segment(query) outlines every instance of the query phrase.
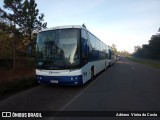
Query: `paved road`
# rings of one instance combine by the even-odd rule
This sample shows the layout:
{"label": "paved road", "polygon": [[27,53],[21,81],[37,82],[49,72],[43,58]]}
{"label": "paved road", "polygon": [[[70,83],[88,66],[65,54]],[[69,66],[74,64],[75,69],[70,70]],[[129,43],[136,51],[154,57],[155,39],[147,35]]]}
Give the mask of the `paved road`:
{"label": "paved road", "polygon": [[[87,84],[82,87],[73,87],[55,86],[57,87],[51,86],[39,86],[12,96],[6,100],[0,101],[0,110],[30,110],[45,110],[52,111],[56,110],[69,111],[160,111],[160,70],[152,68],[142,65],[134,63],[122,58],[116,63],[111,67],[104,72],[91,82]],[[60,118],[49,118],[49,120],[56,119],[62,119]],[[145,120],[149,120],[151,118],[145,118]],[[96,119],[95,117],[91,120]],[[115,119],[117,118],[112,118]]]}
{"label": "paved road", "polygon": [[77,110],[84,111],[94,111],[92,110],[101,111],[116,111],[114,110],[123,111],[148,111],[160,111],[160,70],[154,69],[141,65],[130,62],[124,59],[123,59],[117,63],[110,68],[105,72],[96,80],[91,84],[76,97],[70,104],[65,106],[64,108],[68,110],[72,110],[77,111]]}
{"label": "paved road", "polygon": [[[134,63],[122,58],[120,61],[119,61],[106,71],[94,81],[78,95],[75,98],[62,108],[63,111],[160,111],[160,70],[152,68],[142,65]],[[146,120],[155,119],[159,120],[160,118],[144,118],[140,117],[142,118],[129,118],[132,119],[142,119]],[[121,119],[125,119],[123,118],[109,118],[115,120]],[[56,120],[62,119],[63,120],[65,118],[56,118]],[[101,117],[97,119],[107,119]],[[92,120],[98,118],[91,118]],[[68,119],[72,119],[74,118],[70,118]]]}

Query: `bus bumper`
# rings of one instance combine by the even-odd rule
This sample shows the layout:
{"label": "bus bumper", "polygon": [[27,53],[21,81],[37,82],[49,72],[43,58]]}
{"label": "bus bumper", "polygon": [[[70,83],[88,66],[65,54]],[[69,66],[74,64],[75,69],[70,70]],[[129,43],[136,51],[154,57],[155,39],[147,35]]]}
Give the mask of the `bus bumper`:
{"label": "bus bumper", "polygon": [[52,84],[67,85],[79,85],[83,84],[82,79],[82,75],[74,76],[48,76],[36,75],[36,79],[38,83],[43,84]]}

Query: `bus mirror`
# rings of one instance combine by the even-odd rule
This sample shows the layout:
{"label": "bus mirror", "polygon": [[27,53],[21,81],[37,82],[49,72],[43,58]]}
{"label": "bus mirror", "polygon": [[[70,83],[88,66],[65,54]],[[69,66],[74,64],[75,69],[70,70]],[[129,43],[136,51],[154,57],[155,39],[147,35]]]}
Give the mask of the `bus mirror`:
{"label": "bus mirror", "polygon": [[31,44],[29,44],[28,49],[29,56],[32,57],[32,48]]}
{"label": "bus mirror", "polygon": [[33,46],[37,44],[36,42],[32,42],[34,43],[30,43],[28,46],[28,51],[29,57],[34,57],[33,52]]}

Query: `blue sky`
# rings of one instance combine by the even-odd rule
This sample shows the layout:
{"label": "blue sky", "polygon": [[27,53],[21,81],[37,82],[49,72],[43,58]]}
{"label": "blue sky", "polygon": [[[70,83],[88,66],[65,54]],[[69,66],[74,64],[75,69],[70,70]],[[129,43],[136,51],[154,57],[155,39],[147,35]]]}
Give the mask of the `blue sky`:
{"label": "blue sky", "polygon": [[[51,27],[65,25],[81,25],[84,23],[90,31],[94,34],[104,42],[109,45],[116,44],[118,51],[126,50],[130,52],[134,52],[134,46],[138,45],[147,44],[153,34],[155,34],[158,32],[158,28],[160,28],[160,0],[36,0],[40,13],[44,13],[45,17],[45,21],[48,23],[47,27]],[[0,4],[2,4],[1,0]]]}

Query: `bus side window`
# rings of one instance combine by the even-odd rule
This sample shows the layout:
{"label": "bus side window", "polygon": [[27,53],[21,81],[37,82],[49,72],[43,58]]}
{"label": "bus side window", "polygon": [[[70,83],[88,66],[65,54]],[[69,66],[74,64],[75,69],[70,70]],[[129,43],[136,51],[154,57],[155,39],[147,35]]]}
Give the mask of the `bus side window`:
{"label": "bus side window", "polygon": [[81,41],[82,45],[81,43],[82,49],[82,58],[84,61],[85,63],[87,61],[88,57],[89,48],[88,47],[88,42],[87,35],[85,30],[82,30],[81,33]]}

